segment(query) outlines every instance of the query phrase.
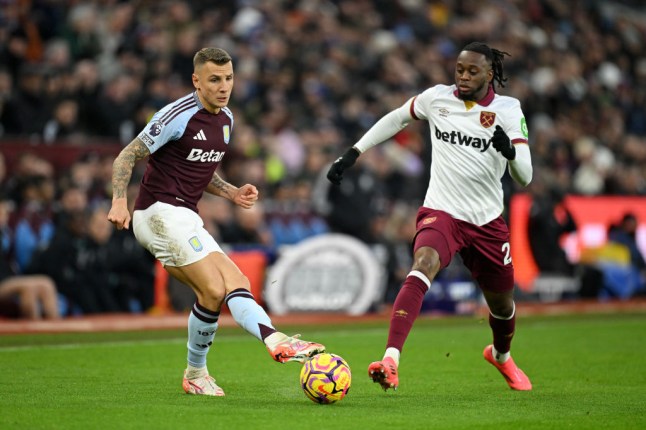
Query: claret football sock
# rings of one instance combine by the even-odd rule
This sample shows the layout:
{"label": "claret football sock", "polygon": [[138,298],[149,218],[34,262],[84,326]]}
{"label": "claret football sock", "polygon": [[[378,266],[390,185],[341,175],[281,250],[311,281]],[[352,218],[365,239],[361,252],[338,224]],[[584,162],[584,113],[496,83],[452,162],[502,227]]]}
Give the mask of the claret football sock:
{"label": "claret football sock", "polygon": [[401,352],[405,342],[409,334],[414,322],[419,315],[424,297],[430,286],[430,281],[421,273],[417,271],[412,271],[406,279],[394,302],[390,322],[389,332],[386,346],[395,348]]}
{"label": "claret football sock", "polygon": [[509,357],[509,353],[515,330],[515,305],[513,305],[512,315],[508,317],[501,317],[492,313],[489,314],[489,324],[491,328],[493,336],[493,347],[492,354],[495,360],[503,364]]}

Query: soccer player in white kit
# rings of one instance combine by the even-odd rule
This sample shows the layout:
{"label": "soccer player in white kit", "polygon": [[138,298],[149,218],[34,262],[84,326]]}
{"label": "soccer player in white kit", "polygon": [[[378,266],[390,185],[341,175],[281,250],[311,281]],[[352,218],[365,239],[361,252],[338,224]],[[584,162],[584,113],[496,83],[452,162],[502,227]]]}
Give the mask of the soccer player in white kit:
{"label": "soccer player in white kit", "polygon": [[276,330],[262,307],[258,305],[250,291],[249,281],[205,229],[197,211],[197,203],[204,191],[223,197],[244,208],[251,208],[259,197],[255,185],[245,184],[239,188],[223,180],[215,171],[227,151],[234,122],[232,113],[227,107],[234,81],[232,59],[226,51],[218,48],[203,48],[195,54],[192,79],[195,91],[162,108],[131,143],[125,147],[114,161],[112,181],[113,199],[108,218],[118,229],[129,228],[131,217],[127,204],[127,189],[135,162],[149,156],[132,217],[133,231],[138,242],[154,255],[171,275],[192,288],[198,298],[188,318],[188,365],[184,372],[183,387],[188,394],[223,396],[224,392],[207,370],[206,357],[215,336],[222,304],[226,303],[235,321],[247,331],[263,342],[273,359],[279,362],[302,361],[326,349],[323,345],[298,339],[298,335],[290,337]]}
{"label": "soccer player in white kit", "polygon": [[398,369],[401,351],[415,320],[419,314],[424,296],[438,272],[449,264],[453,256],[458,252],[482,291],[490,311],[489,321],[494,341],[483,350],[484,358],[499,371],[513,390],[531,390],[532,386],[528,378],[516,365],[510,355],[510,347],[515,328],[514,275],[510,252],[508,227],[502,217],[503,197],[501,178],[507,168],[515,181],[525,187],[531,181],[532,169],[526,122],[518,99],[496,94],[494,84],[504,86],[503,61],[505,53],[478,42],[473,42],[464,47],[456,60],[454,85],[437,85],[410,99],[402,106],[388,113],[372,126],[357,143],[332,164],[327,175],[332,184],[340,184],[344,170],[353,165],[361,153],[393,136],[413,120],[425,120],[429,122],[432,145],[432,160],[429,185],[424,201],[417,214],[417,233],[413,242],[414,255],[412,268],[394,302],[384,359],[369,364],[369,376],[385,390],[399,386]]}

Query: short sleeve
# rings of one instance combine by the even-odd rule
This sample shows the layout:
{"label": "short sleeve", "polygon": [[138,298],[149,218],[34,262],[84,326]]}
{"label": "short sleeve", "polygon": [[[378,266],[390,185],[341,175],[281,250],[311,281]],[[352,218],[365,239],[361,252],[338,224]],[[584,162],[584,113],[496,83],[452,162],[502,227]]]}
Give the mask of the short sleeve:
{"label": "short sleeve", "polygon": [[146,145],[151,153],[153,153],[164,145],[170,141],[179,139],[183,133],[186,125],[185,121],[177,120],[167,123],[161,122],[161,117],[166,113],[162,110],[156,113],[150,121],[139,134],[137,137]]}
{"label": "short sleeve", "polygon": [[413,118],[419,120],[428,120],[431,106],[432,102],[435,98],[435,87],[431,87],[420,94],[413,99],[411,103],[410,113]]}

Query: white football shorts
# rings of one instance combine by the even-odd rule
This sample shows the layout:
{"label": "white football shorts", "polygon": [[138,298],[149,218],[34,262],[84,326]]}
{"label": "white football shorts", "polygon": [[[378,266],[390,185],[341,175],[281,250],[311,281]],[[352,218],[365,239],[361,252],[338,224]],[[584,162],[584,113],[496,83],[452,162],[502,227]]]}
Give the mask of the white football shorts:
{"label": "white football shorts", "polygon": [[165,266],[173,266],[178,267],[188,265],[204,258],[211,252],[223,252],[221,248],[210,234],[205,229],[201,217],[193,211],[187,208],[174,206],[161,202],[157,202],[144,210],[134,210],[132,223],[133,231],[137,241],[156,257]]}

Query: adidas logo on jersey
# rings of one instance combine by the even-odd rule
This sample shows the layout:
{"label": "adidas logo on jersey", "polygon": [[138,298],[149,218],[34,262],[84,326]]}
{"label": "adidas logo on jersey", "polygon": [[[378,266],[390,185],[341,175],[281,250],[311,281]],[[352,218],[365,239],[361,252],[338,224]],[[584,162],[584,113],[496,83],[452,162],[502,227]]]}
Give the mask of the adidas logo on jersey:
{"label": "adidas logo on jersey", "polygon": [[200,129],[200,131],[195,135],[193,139],[196,140],[206,140],[206,137],[202,129]]}
{"label": "adidas logo on jersey", "polygon": [[444,132],[435,126],[435,137],[439,140],[455,145],[466,146],[470,146],[483,152],[485,152],[491,145],[491,139],[487,139],[479,137],[475,137],[464,135],[459,131]]}
{"label": "adidas logo on jersey", "polygon": [[193,148],[189,154],[186,159],[190,161],[209,162],[217,162],[221,161],[225,153],[226,152],[215,151],[213,150],[207,151],[197,148]]}

